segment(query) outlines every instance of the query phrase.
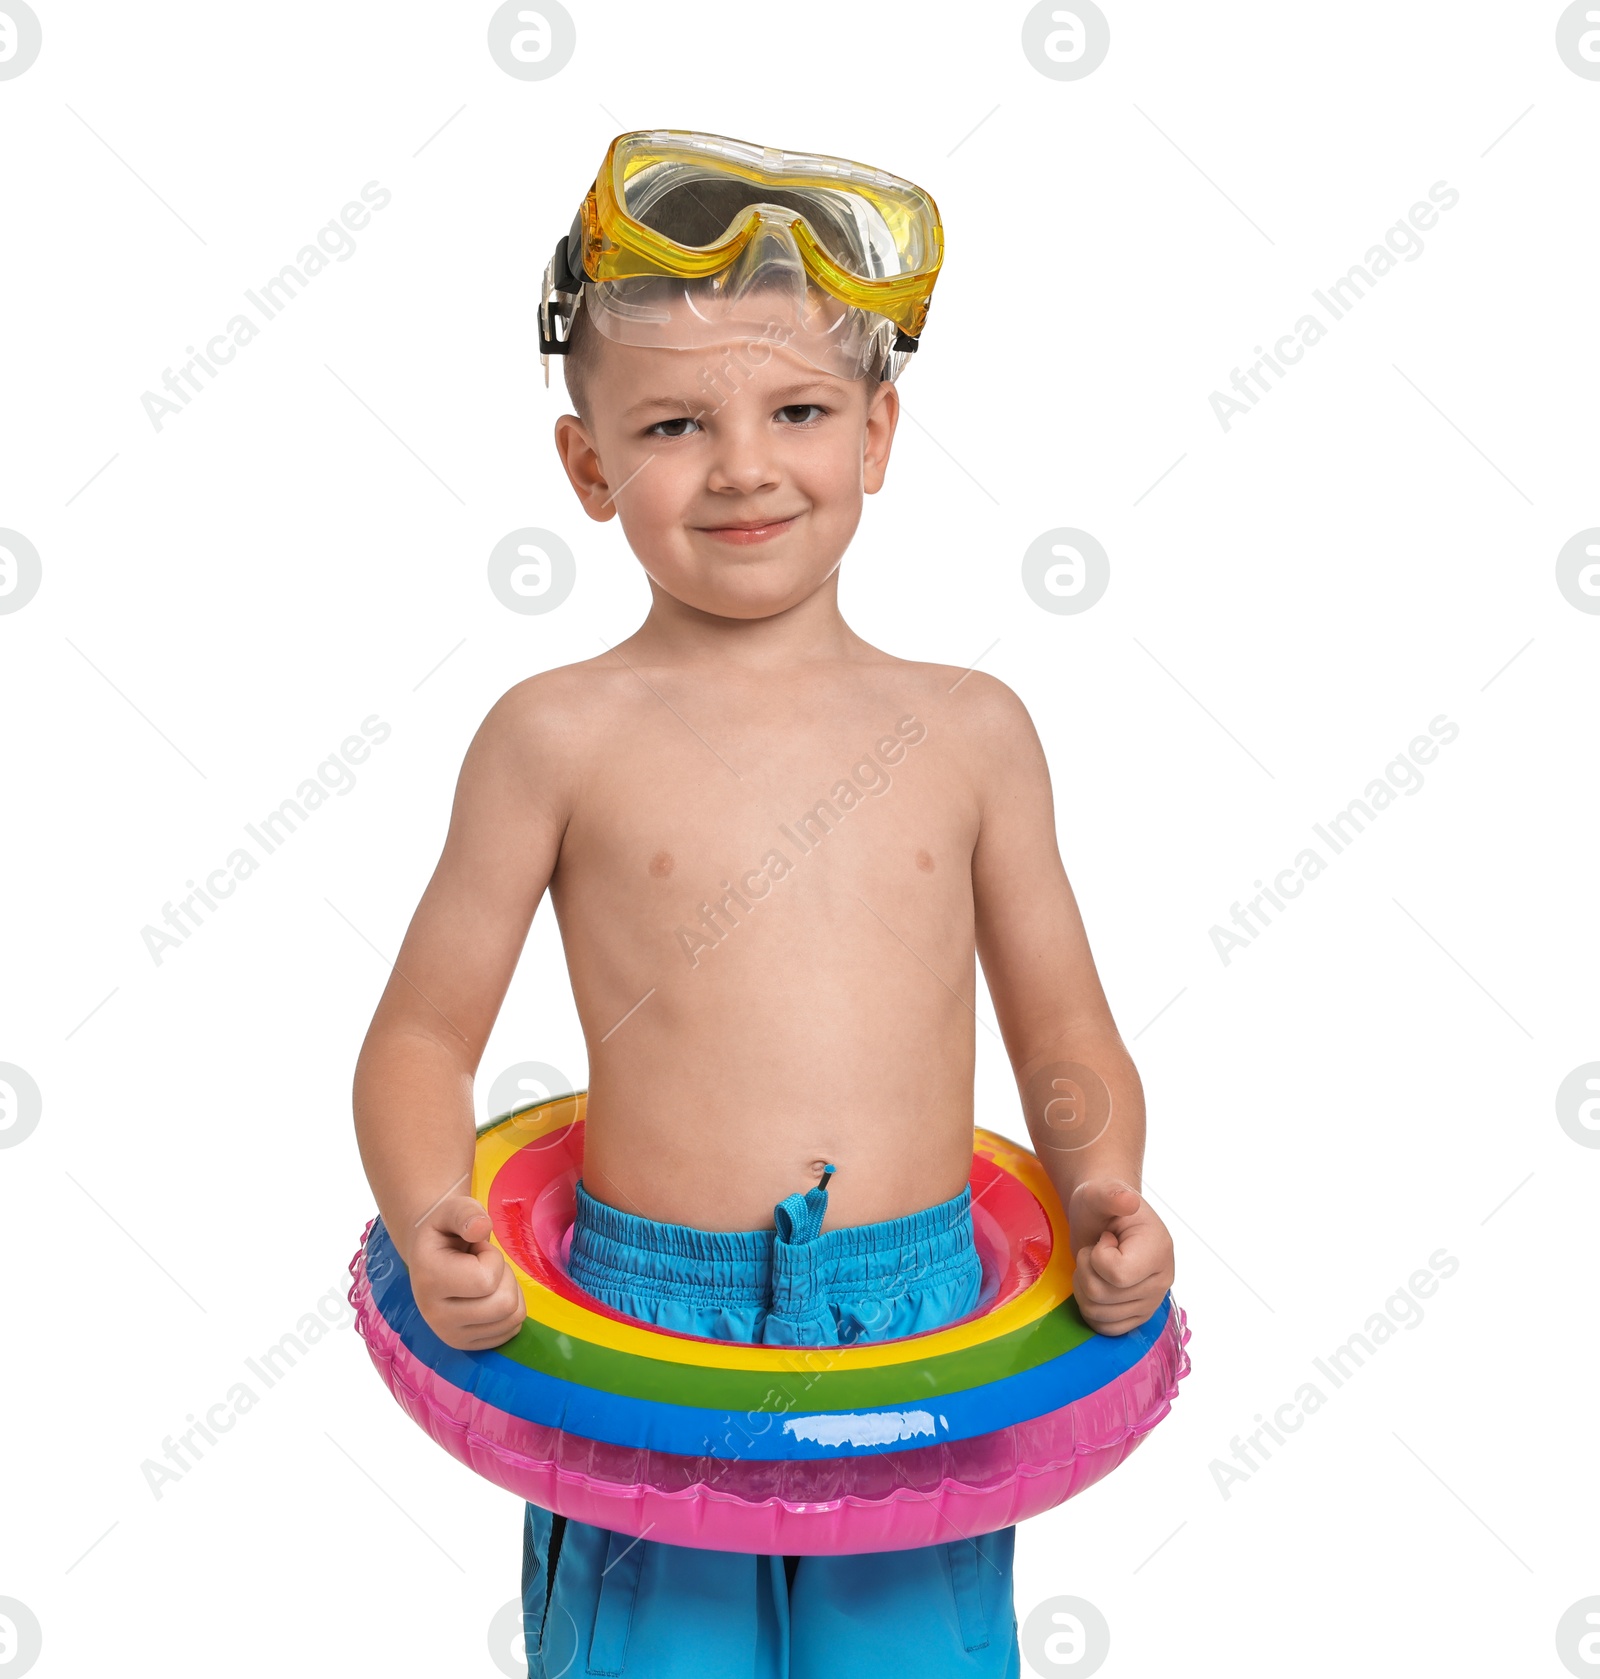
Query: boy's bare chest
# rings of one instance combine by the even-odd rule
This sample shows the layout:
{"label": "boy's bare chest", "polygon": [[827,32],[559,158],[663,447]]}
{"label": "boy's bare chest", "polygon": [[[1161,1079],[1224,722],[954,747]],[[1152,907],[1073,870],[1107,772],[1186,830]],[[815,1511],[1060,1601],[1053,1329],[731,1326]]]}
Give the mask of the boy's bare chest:
{"label": "boy's bare chest", "polygon": [[617,937],[641,939],[690,962],[763,905],[803,943],[823,945],[849,926],[866,937],[872,916],[901,936],[970,930],[972,853],[978,824],[970,777],[957,749],[928,710],[897,695],[883,701],[675,707],[665,698],[607,735],[603,752],[592,753],[569,822],[551,891],[564,924],[578,920],[592,928],[601,910]]}

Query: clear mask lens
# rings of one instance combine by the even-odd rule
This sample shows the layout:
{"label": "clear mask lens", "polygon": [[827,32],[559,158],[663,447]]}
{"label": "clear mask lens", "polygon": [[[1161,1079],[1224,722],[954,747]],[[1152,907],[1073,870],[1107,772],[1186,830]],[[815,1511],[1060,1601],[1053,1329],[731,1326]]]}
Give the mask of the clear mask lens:
{"label": "clear mask lens", "polygon": [[753,207],[765,209],[773,221],[803,219],[819,245],[833,262],[861,279],[877,279],[906,272],[929,260],[920,237],[913,237],[910,248],[902,248],[880,210],[854,190],[813,186],[800,189],[750,182],[692,163],[669,161],[642,168],[624,182],[623,203],[629,217],[689,248],[706,249],[726,242],[747,219]]}

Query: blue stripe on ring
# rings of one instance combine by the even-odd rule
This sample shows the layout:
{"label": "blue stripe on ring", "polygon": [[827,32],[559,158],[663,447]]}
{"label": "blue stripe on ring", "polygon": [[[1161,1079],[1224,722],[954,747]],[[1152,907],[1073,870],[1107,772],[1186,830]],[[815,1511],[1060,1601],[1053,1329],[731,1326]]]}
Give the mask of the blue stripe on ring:
{"label": "blue stripe on ring", "polygon": [[[365,1250],[374,1300],[383,1318],[414,1357],[464,1392],[515,1417],[562,1430],[574,1436],[681,1455],[774,1461],[857,1457],[970,1438],[1036,1419],[1096,1392],[1140,1362],[1160,1338],[1171,1310],[1170,1292],[1146,1323],[1118,1337],[1093,1336],[1076,1348],[1028,1371],[974,1388],[901,1405],[854,1408],[846,1412],[734,1413],[612,1394],[534,1370],[495,1351],[473,1352],[450,1348],[432,1332],[417,1307],[407,1274],[380,1219],[374,1223]],[[847,1418],[860,1443],[802,1437]],[[932,1426],[925,1432],[904,1433],[896,1423],[912,1413],[924,1413]]]}

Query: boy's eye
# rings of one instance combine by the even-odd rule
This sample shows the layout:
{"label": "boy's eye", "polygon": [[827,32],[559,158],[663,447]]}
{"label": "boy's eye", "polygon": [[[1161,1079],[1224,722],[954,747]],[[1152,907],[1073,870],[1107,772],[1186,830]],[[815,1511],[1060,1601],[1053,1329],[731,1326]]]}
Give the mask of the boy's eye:
{"label": "boy's eye", "polygon": [[679,416],[655,424],[647,428],[646,435],[668,438],[674,438],[689,435],[687,428],[696,426],[698,422],[689,416]]}
{"label": "boy's eye", "polygon": [[779,409],[778,414],[787,424],[803,424],[809,422],[813,416],[820,416],[828,412],[818,404],[791,404]]}

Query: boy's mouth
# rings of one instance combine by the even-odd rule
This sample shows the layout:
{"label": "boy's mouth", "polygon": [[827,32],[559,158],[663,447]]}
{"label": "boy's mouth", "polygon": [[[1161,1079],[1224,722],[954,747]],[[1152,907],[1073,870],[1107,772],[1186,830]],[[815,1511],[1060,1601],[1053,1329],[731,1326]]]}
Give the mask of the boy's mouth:
{"label": "boy's mouth", "polygon": [[798,518],[798,514],[782,519],[770,519],[733,522],[721,525],[700,528],[703,533],[732,544],[742,545],[762,542],[782,533],[790,528]]}

